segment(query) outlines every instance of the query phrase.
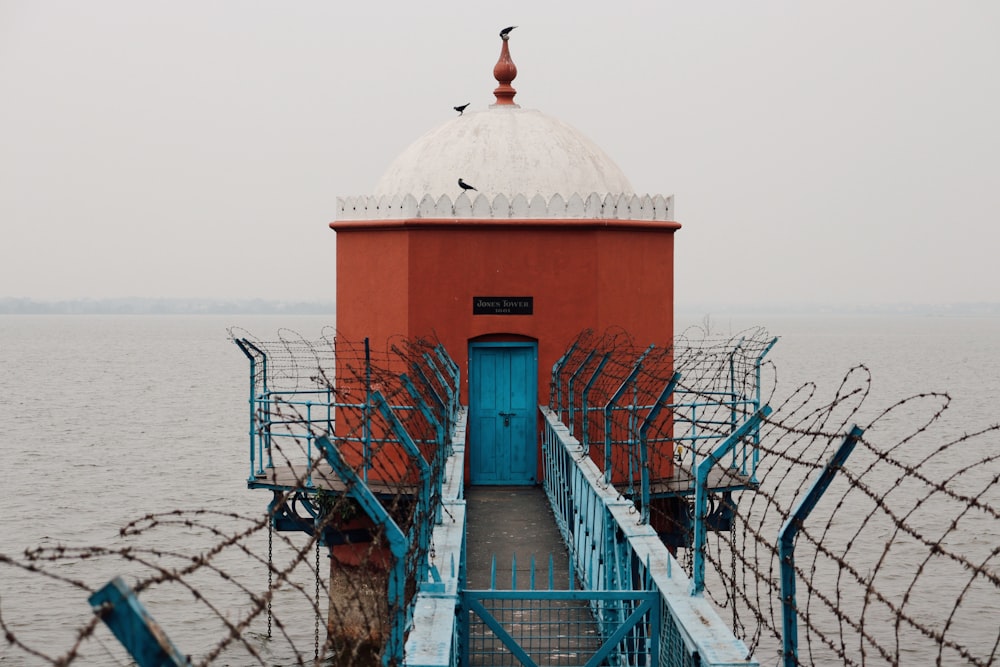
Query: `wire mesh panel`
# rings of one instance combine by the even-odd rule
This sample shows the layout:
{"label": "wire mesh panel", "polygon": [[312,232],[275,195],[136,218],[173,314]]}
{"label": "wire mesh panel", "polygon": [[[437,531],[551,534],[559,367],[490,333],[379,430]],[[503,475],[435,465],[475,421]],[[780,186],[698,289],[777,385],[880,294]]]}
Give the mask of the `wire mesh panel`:
{"label": "wire mesh panel", "polygon": [[646,665],[659,665],[658,636],[654,630],[659,627],[659,596],[656,592],[624,591],[465,591],[463,595],[463,619],[465,623],[465,665],[536,665],[573,666],[589,664]]}

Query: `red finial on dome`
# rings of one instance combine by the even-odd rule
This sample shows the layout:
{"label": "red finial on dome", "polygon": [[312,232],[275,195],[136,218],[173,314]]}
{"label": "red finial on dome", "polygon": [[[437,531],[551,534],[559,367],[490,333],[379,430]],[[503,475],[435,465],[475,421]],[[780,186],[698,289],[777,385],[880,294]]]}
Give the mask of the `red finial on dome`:
{"label": "red finial on dome", "polygon": [[513,101],[516,91],[511,85],[517,74],[517,68],[510,56],[508,44],[509,34],[516,26],[511,26],[501,31],[502,47],[499,59],[492,72],[500,85],[494,91],[496,102],[494,106],[504,105],[517,106]]}

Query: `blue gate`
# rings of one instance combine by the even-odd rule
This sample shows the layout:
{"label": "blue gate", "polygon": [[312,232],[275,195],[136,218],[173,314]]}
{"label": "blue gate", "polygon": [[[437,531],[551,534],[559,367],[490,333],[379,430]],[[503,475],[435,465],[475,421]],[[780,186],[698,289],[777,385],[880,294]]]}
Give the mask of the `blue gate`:
{"label": "blue gate", "polygon": [[659,661],[660,594],[656,591],[530,590],[493,590],[471,591],[462,591],[463,665],[514,665],[528,667],[552,665],[595,667],[610,664],[630,666],[658,667]]}
{"label": "blue gate", "polygon": [[470,344],[469,369],[470,430],[469,447],[471,482],[475,484],[534,484],[537,478],[537,435],[536,431],[537,391],[537,344],[532,342],[489,342]]}

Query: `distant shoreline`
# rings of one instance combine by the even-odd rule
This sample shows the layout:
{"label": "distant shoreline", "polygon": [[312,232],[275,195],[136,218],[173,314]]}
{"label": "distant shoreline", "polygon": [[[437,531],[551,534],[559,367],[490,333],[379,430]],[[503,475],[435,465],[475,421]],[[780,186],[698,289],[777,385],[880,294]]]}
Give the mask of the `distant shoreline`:
{"label": "distant shoreline", "polygon": [[[336,309],[334,301],[242,299],[130,298],[44,300],[9,297],[0,297],[0,315],[22,314],[91,315],[150,315],[155,314],[178,315],[316,315],[335,316]],[[734,305],[726,304],[675,304],[675,314],[680,317],[765,316],[862,316],[885,315],[940,316],[1000,316],[1000,302],[944,304],[817,304],[813,305],[787,304]]]}
{"label": "distant shoreline", "polygon": [[881,315],[904,316],[967,317],[1000,316],[1000,302],[966,302],[968,303],[928,304],[896,303],[892,304],[816,304],[812,305],[790,304],[734,305],[675,305],[675,315],[688,317],[695,316],[840,316],[874,316]]}
{"label": "distant shoreline", "polygon": [[24,298],[0,297],[0,314],[112,315],[251,315],[255,314],[302,315],[335,315],[335,306],[334,302],[251,299],[182,299],[124,298],[53,300],[49,301]]}

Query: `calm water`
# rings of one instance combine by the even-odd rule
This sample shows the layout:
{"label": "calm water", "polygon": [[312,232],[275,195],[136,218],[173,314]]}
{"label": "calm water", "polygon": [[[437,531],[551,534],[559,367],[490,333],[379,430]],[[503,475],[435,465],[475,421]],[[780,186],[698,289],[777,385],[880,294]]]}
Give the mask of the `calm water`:
{"label": "calm water", "polygon": [[[31,546],[119,546],[118,528],[148,513],[206,508],[256,515],[264,511],[269,495],[247,491],[247,361],[227,338],[226,327],[237,325],[265,339],[284,326],[313,339],[330,320],[324,317],[154,316],[0,316],[0,472],[3,482],[0,510],[1,552],[14,555]],[[779,395],[810,379],[832,392],[849,367],[864,361],[874,373],[873,395],[865,405],[882,406],[920,391],[948,391],[954,400],[945,427],[958,433],[1000,421],[1000,318],[847,317],[713,318],[715,329],[732,334],[748,326],[761,325],[782,338],[768,357],[778,365]],[[56,656],[72,643],[74,630],[90,620],[86,592],[0,566],[0,612],[18,636]],[[197,654],[216,642],[219,629],[191,617],[191,595],[177,589],[147,602],[183,651]],[[82,566],[61,566],[60,574],[98,587],[116,574],[129,574],[121,558],[97,559]],[[141,543],[148,548],[188,550],[218,541],[202,530],[150,532]],[[226,556],[224,567],[263,588],[266,577],[259,563],[238,553]],[[117,647],[88,641],[81,664],[115,664],[121,654]],[[215,601],[225,613],[239,614],[246,600],[236,595]],[[307,613],[302,627],[292,631],[311,650],[313,619]],[[0,641],[0,662],[19,665],[5,645]],[[702,320],[678,318],[678,330]]]}

